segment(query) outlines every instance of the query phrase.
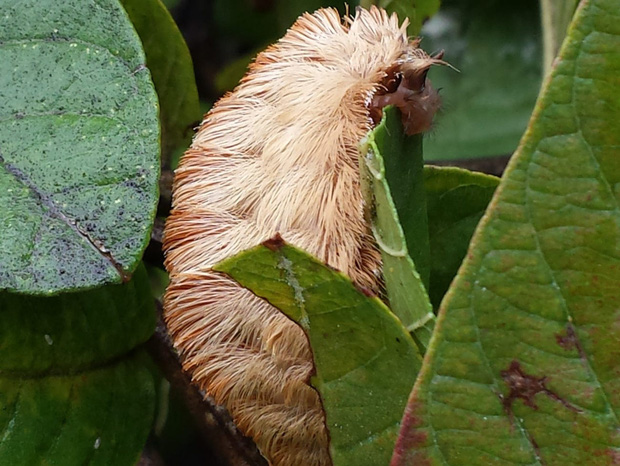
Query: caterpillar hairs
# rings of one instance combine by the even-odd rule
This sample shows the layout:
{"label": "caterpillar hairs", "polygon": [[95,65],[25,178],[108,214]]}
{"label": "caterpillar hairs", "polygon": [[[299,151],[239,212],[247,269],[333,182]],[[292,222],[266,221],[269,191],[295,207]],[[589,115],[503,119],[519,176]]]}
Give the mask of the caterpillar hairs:
{"label": "caterpillar hairs", "polygon": [[330,465],[328,434],[320,399],[309,383],[313,368],[311,351],[303,331],[279,311],[226,276],[210,270],[213,264],[279,234],[288,242],[307,251],[351,277],[359,287],[378,292],[381,279],[381,256],[365,221],[358,163],[358,143],[380,120],[383,106],[398,105],[406,131],[411,134],[427,131],[440,100],[425,76],[431,65],[441,62],[441,56],[431,57],[418,48],[418,40],[410,41],[406,34],[407,19],[401,26],[396,16],[374,6],[369,11],[358,8],[354,18],[341,19],[336,9],[323,9],[301,16],[283,38],[258,56],[237,88],[220,100],[206,116],[176,171],[173,192],[173,207],[164,232],[164,248],[171,281],[165,296],[165,318],[170,335],[193,382],[229,411],[241,431],[252,438],[271,465]]}

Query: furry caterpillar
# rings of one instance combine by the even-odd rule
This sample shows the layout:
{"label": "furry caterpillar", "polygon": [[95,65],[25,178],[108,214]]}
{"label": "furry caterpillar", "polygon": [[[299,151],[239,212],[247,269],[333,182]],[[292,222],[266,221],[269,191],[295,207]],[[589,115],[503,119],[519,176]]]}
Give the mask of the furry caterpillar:
{"label": "furry caterpillar", "polygon": [[349,275],[358,286],[378,292],[380,284],[380,255],[365,220],[358,165],[358,143],[381,117],[381,108],[392,103],[400,108],[405,128],[410,135],[428,129],[440,100],[425,77],[430,66],[442,60],[428,56],[406,34],[406,21],[401,27],[396,16],[374,7],[369,10],[357,9],[355,17],[342,20],[334,8],[302,15],[282,39],[259,55],[236,90],[222,98],[208,114],[176,171],[173,192],[173,209],[165,227],[164,246],[171,281],[165,297],[165,319],[184,366],[196,383],[229,410],[240,430],[251,437],[272,465],[330,465],[327,433],[320,399],[308,382],[313,369],[310,348],[301,329],[276,309],[227,277],[210,270],[217,262],[279,234],[283,238]]}

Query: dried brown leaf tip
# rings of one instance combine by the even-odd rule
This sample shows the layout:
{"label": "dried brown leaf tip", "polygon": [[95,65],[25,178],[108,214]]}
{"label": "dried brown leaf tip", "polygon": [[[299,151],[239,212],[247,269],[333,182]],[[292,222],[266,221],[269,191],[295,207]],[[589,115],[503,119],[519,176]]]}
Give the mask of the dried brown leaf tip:
{"label": "dried brown leaf tip", "polygon": [[302,15],[282,39],[259,55],[237,89],[220,100],[207,115],[175,174],[172,211],[165,229],[164,246],[171,282],[165,297],[165,320],[184,367],[198,386],[227,408],[242,431],[252,437],[272,465],[331,465],[324,415],[318,393],[308,384],[313,368],[311,352],[302,330],[276,309],[222,274],[212,271],[213,264],[267,240],[266,245],[277,248],[276,233],[285,241],[311,253],[327,264],[349,275],[358,287],[376,295],[380,285],[380,255],[365,219],[357,157],[359,142],[366,134],[384,105],[393,104],[400,106],[408,133],[427,130],[439,101],[425,75],[430,65],[441,62],[441,57],[430,57],[406,36],[406,24],[400,25],[397,17],[373,6],[369,11],[358,8],[354,18],[341,19],[335,8]]}
{"label": "dried brown leaf tip", "polygon": [[279,233],[275,233],[277,234],[273,237],[263,242],[263,245],[267,248],[274,252],[278,251],[285,245],[285,241],[284,240]]}

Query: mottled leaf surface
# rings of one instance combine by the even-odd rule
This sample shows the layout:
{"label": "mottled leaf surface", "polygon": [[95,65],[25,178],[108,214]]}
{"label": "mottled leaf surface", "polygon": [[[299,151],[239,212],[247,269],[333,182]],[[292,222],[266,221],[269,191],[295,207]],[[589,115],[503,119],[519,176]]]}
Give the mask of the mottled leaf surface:
{"label": "mottled leaf surface", "polygon": [[547,82],[525,136],[475,234],[465,262],[441,307],[435,333],[403,420],[403,427],[392,464],[542,464],[553,465],[576,464],[600,465],[617,464],[620,454],[620,332],[618,304],[620,297],[620,190],[620,133],[617,129],[620,118],[620,13],[614,0],[582,1],[551,76]]}
{"label": "mottled leaf surface", "polygon": [[201,119],[198,96],[191,56],[181,33],[165,5],[159,0],[121,0],[124,7],[141,39],[146,56],[146,64],[150,71],[159,98],[162,147],[162,159],[168,164],[174,150],[188,147],[193,134],[193,128],[197,126]]}
{"label": "mottled leaf surface", "polygon": [[159,172],[159,138],[157,101],[139,40],[120,4],[114,0],[55,0],[4,1],[0,18],[0,102],[0,288],[22,292],[48,294],[126,280],[137,265],[148,239],[157,201],[157,180]]}
{"label": "mottled leaf surface", "polygon": [[429,295],[434,308],[438,307],[466,254],[473,232],[486,209],[499,182],[499,178],[454,167],[446,167],[424,166],[424,185],[426,193],[430,247],[430,278]]}
{"label": "mottled leaf surface", "polygon": [[347,277],[331,269],[305,253],[281,242],[270,241],[267,246],[259,246],[218,264],[214,269],[227,273],[241,284],[267,300],[300,325],[306,333],[313,351],[316,373],[311,382],[320,394],[326,414],[331,441],[330,448],[334,465],[386,465],[389,461],[405,404],[421,363],[421,358],[416,346],[407,331],[378,298],[369,298],[358,291]]}

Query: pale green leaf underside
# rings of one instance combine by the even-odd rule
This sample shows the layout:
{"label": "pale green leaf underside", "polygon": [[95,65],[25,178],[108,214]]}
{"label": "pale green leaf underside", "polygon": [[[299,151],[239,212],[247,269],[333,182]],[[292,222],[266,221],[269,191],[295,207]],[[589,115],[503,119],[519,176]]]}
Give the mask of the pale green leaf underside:
{"label": "pale green leaf underside", "polygon": [[393,465],[420,463],[459,465],[482,464],[616,464],[620,455],[620,344],[618,301],[620,297],[620,133],[617,129],[620,118],[620,13],[614,0],[583,1],[550,79],[546,84],[529,127],[472,242],[466,261],[443,303],[427,357],[406,412]]}

